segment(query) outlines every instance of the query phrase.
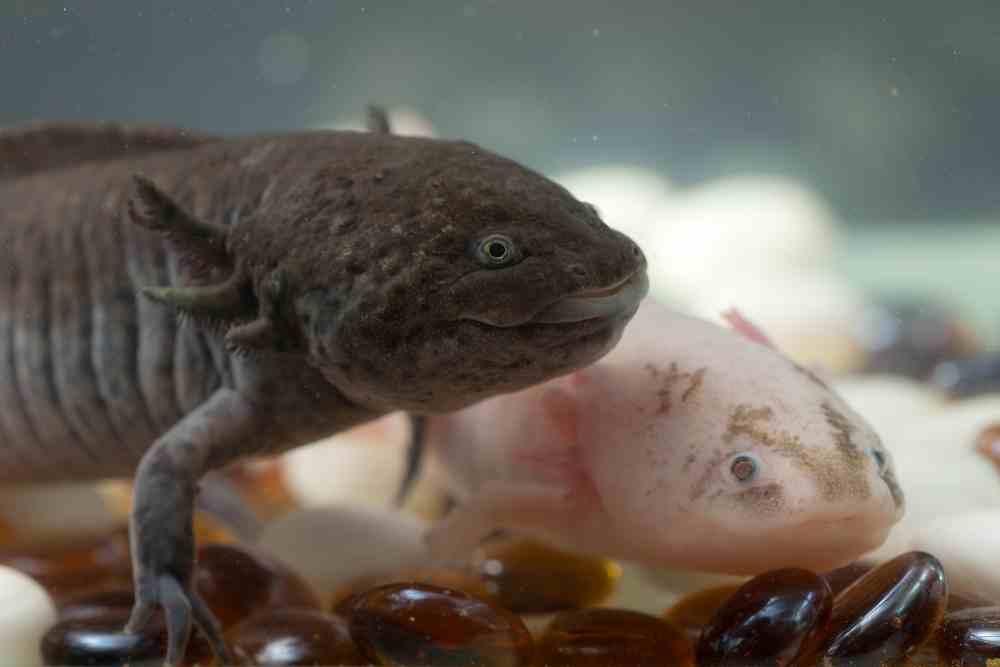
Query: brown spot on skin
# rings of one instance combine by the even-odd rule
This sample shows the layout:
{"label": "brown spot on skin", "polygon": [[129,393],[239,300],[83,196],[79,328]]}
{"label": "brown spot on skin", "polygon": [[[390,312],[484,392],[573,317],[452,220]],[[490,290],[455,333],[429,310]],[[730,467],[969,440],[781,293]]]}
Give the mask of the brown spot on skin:
{"label": "brown spot on skin", "polygon": [[662,378],[662,385],[656,392],[659,402],[657,414],[668,415],[672,405],[672,394],[674,386],[682,380],[690,380],[689,386],[682,395],[681,400],[685,402],[692,392],[697,390],[701,383],[706,369],[702,368],[694,373],[683,372],[679,370],[676,363],[671,363],[666,374],[652,364],[646,364],[644,368],[654,378]]}
{"label": "brown spot on skin", "polygon": [[752,408],[744,403],[735,407],[729,421],[726,433],[723,437],[726,442],[731,442],[734,437],[743,434],[765,444],[771,444],[771,436],[757,426],[758,421],[769,421],[773,415],[773,411],[770,407]]}
{"label": "brown spot on skin", "polygon": [[[851,442],[856,460],[852,458],[845,467],[846,453],[838,441],[840,456],[814,448],[806,447],[799,438],[784,431],[770,431],[762,422],[770,422],[774,411],[768,406],[753,408],[742,403],[735,408],[730,418],[724,440],[730,443],[737,435],[743,435],[764,446],[772,448],[778,453],[792,460],[795,465],[810,474],[817,484],[823,499],[832,502],[848,496],[866,499],[871,493],[867,478],[863,473],[863,456]],[[844,416],[837,413],[846,428],[852,428]]]}
{"label": "brown spot on skin", "polygon": [[859,470],[864,466],[864,455],[852,440],[852,434],[856,427],[840,412],[827,402],[821,402],[821,407],[827,422],[833,430],[834,441],[847,463],[852,469]]}
{"label": "brown spot on skin", "polygon": [[775,483],[754,487],[738,493],[734,498],[735,502],[745,511],[757,515],[773,515],[779,513],[785,506],[783,490],[780,484]]}
{"label": "brown spot on skin", "polygon": [[682,395],[681,402],[685,402],[697,392],[701,386],[705,375],[707,371],[707,368],[703,367],[696,371],[691,377],[691,383]]}

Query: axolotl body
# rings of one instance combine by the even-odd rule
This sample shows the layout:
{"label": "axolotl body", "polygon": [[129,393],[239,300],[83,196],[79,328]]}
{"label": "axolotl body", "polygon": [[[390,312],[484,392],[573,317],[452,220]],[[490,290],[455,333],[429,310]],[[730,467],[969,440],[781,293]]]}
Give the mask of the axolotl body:
{"label": "axolotl body", "polygon": [[459,506],[430,530],[427,542],[438,557],[459,557],[496,529],[509,529],[565,548],[646,563],[734,574],[750,574],[786,565],[822,569],[839,566],[880,545],[902,513],[904,502],[890,456],[871,427],[820,376],[776,351],[761,331],[735,311],[728,314],[732,330],[682,314],[646,298],[619,345],[597,364],[538,386],[489,400],[453,414],[430,417],[426,425],[427,451],[440,462]]}
{"label": "axolotl body", "polygon": [[470,143],[391,136],[383,114],[373,114],[372,132],[309,132],[223,138],[170,129],[78,124],[46,124],[0,132],[0,481],[24,483],[136,475],[130,534],[136,602],[126,629],[137,632],[162,607],[168,627],[167,663],[181,660],[193,621],[226,664],[232,662],[214,616],[191,586],[195,564],[192,514],[199,478],[244,456],[283,452],[396,410],[427,414],[457,409],[504,391],[521,389],[590,364],[614,346],[646,291],[645,257],[632,240],[605,225],[594,210],[545,177]]}

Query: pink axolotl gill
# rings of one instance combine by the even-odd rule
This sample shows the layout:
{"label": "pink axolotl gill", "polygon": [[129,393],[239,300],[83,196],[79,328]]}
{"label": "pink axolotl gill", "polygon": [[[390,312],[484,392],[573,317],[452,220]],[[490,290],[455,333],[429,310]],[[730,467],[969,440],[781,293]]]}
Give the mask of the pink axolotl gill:
{"label": "pink axolotl gill", "polygon": [[496,529],[506,529],[568,549],[646,563],[744,575],[789,565],[822,570],[842,565],[881,544],[902,515],[904,502],[890,456],[871,427],[815,373],[794,363],[774,348],[764,334],[735,310],[724,314],[733,330],[687,316],[646,298],[618,346],[597,364],[532,388],[497,397],[449,415],[431,416],[425,428],[429,452],[441,462],[460,506],[430,530],[427,542],[436,557],[463,556]]}

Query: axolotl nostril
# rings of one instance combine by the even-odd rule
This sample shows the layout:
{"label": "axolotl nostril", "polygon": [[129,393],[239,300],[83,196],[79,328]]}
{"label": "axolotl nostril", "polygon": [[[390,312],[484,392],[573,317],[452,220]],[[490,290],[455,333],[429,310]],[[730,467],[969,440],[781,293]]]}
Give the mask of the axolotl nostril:
{"label": "axolotl nostril", "polygon": [[686,316],[647,298],[617,348],[593,366],[528,390],[495,398],[451,415],[432,417],[425,426],[429,451],[441,461],[460,506],[430,530],[427,543],[438,556],[461,555],[492,531],[502,528],[532,536],[566,548],[647,563],[737,574],[789,566],[823,569],[844,564],[881,544],[903,511],[903,497],[888,453],[871,427],[816,374],[779,353],[759,330],[735,311],[728,315],[732,330]]}

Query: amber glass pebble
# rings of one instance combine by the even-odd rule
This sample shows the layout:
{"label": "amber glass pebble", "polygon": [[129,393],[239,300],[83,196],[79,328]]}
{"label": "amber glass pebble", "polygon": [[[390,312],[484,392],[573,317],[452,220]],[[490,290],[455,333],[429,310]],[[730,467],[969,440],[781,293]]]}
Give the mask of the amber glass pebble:
{"label": "amber glass pebble", "polygon": [[16,539],[16,532],[12,526],[7,522],[3,520],[0,520],[0,548],[4,548],[14,543]]}
{"label": "amber glass pebble", "polygon": [[825,666],[872,667],[899,663],[930,638],[944,614],[948,595],[946,580],[940,562],[930,554],[916,551],[903,554],[879,566],[842,591],[835,599],[833,611],[825,639],[817,653]]}
{"label": "amber glass pebble", "polygon": [[[85,617],[63,619],[47,631],[41,642],[41,653],[45,665],[91,665],[114,666],[127,664],[135,665],[136,661],[162,659],[166,651],[166,626],[161,613],[157,614],[146,629],[137,634],[124,634],[123,628],[131,611],[112,607],[102,614],[95,613]],[[199,632],[193,630],[185,657],[185,665],[208,664],[212,657],[211,649]]]}
{"label": "amber glass pebble", "polygon": [[84,619],[98,617],[105,615],[110,611],[128,611],[132,608],[134,601],[134,595],[131,588],[120,587],[122,588],[113,588],[81,594],[62,600],[58,606],[59,620]]}
{"label": "amber glass pebble", "polygon": [[674,667],[686,667],[694,664],[694,656],[691,642],[682,630],[663,620],[640,612],[613,608],[592,608],[561,612],[553,618],[537,642],[535,664],[539,667],[601,667],[610,666],[649,667],[667,665]]}
{"label": "amber glass pebble", "polygon": [[787,568],[763,573],[742,585],[719,609],[703,632],[697,646],[698,667],[732,666],[737,667],[788,665],[800,655],[810,653],[822,638],[822,632],[831,615],[832,597],[828,584],[822,577],[806,570],[795,568]]}
{"label": "amber glass pebble", "polygon": [[956,667],[973,667],[986,666],[989,659],[1000,659],[1000,605],[991,607],[968,608],[946,614],[936,636],[937,649],[940,657],[945,664]]}
{"label": "amber glass pebble", "polygon": [[321,611],[299,608],[274,609],[254,615],[238,624],[228,631],[226,639],[239,664],[244,665],[290,666],[307,665],[366,665],[371,664],[361,654],[350,636],[346,620],[342,617]]}
{"label": "amber glass pebble", "polygon": [[279,460],[270,461],[256,461],[227,468],[222,473],[237,486],[242,496],[250,505],[258,517],[263,521],[270,521],[300,506],[289,490],[286,481],[283,464]]}
{"label": "amber glass pebble", "polygon": [[0,549],[0,564],[9,566],[31,576],[43,586],[57,602],[82,592],[131,584],[131,569],[127,531],[120,529],[101,536],[66,544],[37,546],[28,548],[10,545]]}
{"label": "amber glass pebble", "polygon": [[532,638],[520,618],[513,613],[459,591],[431,585],[409,584],[392,584],[373,589],[353,598],[349,608],[351,636],[367,658],[379,665],[475,665],[481,667],[509,667],[531,664]]}
{"label": "amber glass pebble", "polygon": [[596,605],[607,599],[614,591],[621,573],[620,568],[612,561],[567,553],[530,540],[505,540],[485,545],[477,564],[481,576],[500,605],[516,613],[545,613]]}
{"label": "amber glass pebble", "polygon": [[871,562],[860,561],[856,561],[845,566],[826,572],[821,575],[827,582],[830,587],[832,593],[835,597],[846,588],[852,584],[858,579],[869,572],[874,568],[875,564]]}
{"label": "amber glass pebble", "polygon": [[474,571],[462,568],[413,568],[382,574],[367,575],[353,580],[334,592],[331,607],[335,613],[344,613],[351,603],[352,597],[379,586],[398,583],[425,584],[461,591],[475,597],[496,602],[489,588]]}
{"label": "amber glass pebble", "polygon": [[719,608],[740,588],[740,584],[727,584],[708,588],[686,595],[669,608],[664,615],[664,619],[680,629],[693,641],[697,641],[704,627],[708,625]]}
{"label": "amber glass pebble", "polygon": [[318,596],[301,577],[277,560],[243,546],[224,544],[207,544],[198,549],[198,565],[195,575],[195,587],[226,629],[252,614],[267,608],[290,607],[321,608],[321,602]]}

